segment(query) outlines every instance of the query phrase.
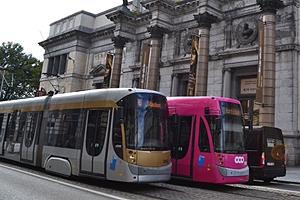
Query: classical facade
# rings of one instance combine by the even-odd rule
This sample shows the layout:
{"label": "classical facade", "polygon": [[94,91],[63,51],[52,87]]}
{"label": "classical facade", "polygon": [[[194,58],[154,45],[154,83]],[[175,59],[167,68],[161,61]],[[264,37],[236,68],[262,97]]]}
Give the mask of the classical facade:
{"label": "classical facade", "polygon": [[94,14],[83,11],[78,12],[52,23],[49,36],[46,40],[39,43],[45,50],[43,72],[40,82],[40,86],[47,91],[51,90],[62,93],[95,88],[118,87],[136,87],[157,90],[168,96],[189,95],[209,95],[229,97],[239,99],[242,103],[246,122],[255,125],[277,126],[283,130],[287,151],[287,165],[300,165],[300,135],[299,131],[300,121],[300,80],[299,35],[300,2],[296,0],[154,0],[134,0],[119,6],[98,14]]}

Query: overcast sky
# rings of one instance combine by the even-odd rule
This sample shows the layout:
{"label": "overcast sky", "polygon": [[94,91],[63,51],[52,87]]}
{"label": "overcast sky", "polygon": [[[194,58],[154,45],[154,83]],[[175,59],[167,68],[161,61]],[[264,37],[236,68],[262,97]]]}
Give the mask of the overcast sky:
{"label": "overcast sky", "polygon": [[49,35],[50,28],[50,24],[67,16],[82,10],[95,14],[96,14],[116,6],[122,5],[123,0],[55,0],[48,1],[42,0],[12,0],[6,1],[1,1],[0,18],[0,39],[1,45],[8,42],[19,43],[24,49],[24,53],[29,54],[43,62],[44,49],[37,44],[44,40],[46,40]]}

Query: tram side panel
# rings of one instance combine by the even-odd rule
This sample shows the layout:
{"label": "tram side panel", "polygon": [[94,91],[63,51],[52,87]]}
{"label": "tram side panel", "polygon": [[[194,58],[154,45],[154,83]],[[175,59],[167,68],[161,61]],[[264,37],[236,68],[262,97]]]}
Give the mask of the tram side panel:
{"label": "tram side panel", "polygon": [[[80,137],[72,135],[77,132],[68,132],[72,130],[66,128],[70,124],[67,122],[61,122],[62,127],[60,127],[57,124],[52,127],[50,122],[48,127],[47,127],[44,144],[43,153],[43,166],[45,170],[49,172],[61,174],[67,176],[74,175],[78,174],[78,168],[79,164],[78,163],[79,157],[81,150]],[[63,130],[58,129],[60,128]]]}
{"label": "tram side panel", "polygon": [[47,172],[54,173],[66,176],[77,175],[79,174],[80,162],[80,158],[83,140],[83,135],[85,123],[86,114],[86,110],[82,109],[84,99],[82,94],[74,94],[66,97],[60,96],[54,96],[49,106],[49,110],[46,117],[44,121],[45,127],[45,134],[42,143],[43,143],[42,158],[43,167]]}
{"label": "tram side panel", "polygon": [[14,100],[5,102],[1,102],[0,109],[0,141],[1,149],[0,153],[4,158],[32,165],[39,165],[37,160],[38,156],[37,149],[40,143],[38,142],[39,134],[41,130],[40,126],[42,118],[44,106],[48,100],[48,97],[43,97],[39,98],[35,98],[18,100]]}

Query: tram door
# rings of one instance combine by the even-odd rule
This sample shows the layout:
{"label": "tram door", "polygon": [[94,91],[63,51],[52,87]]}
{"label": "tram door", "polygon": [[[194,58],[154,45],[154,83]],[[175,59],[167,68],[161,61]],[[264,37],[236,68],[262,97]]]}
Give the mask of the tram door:
{"label": "tram door", "polygon": [[81,162],[81,171],[89,173],[102,174],[106,173],[105,172],[106,145],[107,144],[105,141],[109,126],[108,123],[108,119],[109,111],[101,109],[93,109],[88,111],[88,116],[86,125],[85,132]]}
{"label": "tram door", "polygon": [[194,127],[195,117],[193,116],[180,116],[179,119],[178,125],[178,129],[175,130],[175,137],[174,143],[172,146],[172,162],[173,166],[172,173],[173,175],[178,176],[191,177],[192,173],[192,169],[191,166],[193,162],[192,155],[192,139],[190,139],[194,137]]}
{"label": "tram door", "polygon": [[194,166],[193,179],[194,181],[207,182],[213,182],[215,178],[213,167],[214,159],[212,140],[209,139],[209,131],[210,129],[208,124],[206,120],[201,117],[199,117],[197,123],[200,127],[196,133],[197,137],[195,137],[194,154]]}
{"label": "tram door", "polygon": [[26,113],[26,119],[25,124],[23,128],[24,131],[23,140],[21,147],[21,159],[24,160],[31,162],[33,162],[34,158],[35,142],[34,142],[36,139],[36,134],[39,130],[38,131],[38,126],[41,122],[40,123],[42,113]]}

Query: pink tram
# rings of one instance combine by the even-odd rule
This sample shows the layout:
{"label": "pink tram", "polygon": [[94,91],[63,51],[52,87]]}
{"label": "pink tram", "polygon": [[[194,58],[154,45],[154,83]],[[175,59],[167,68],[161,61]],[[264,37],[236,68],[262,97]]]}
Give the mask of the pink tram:
{"label": "pink tram", "polygon": [[247,156],[245,146],[244,124],[240,102],[237,100],[229,98],[204,96],[206,97],[167,97],[168,102],[170,121],[171,142],[172,174],[172,178],[181,178],[191,180],[197,182],[205,182],[219,184],[225,184],[244,183],[248,181],[249,175],[249,169],[247,163]]}

